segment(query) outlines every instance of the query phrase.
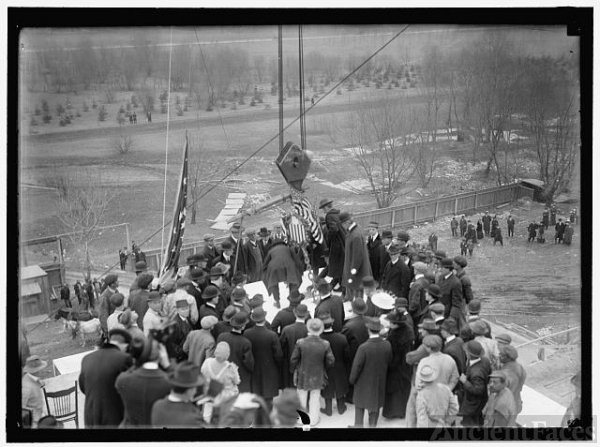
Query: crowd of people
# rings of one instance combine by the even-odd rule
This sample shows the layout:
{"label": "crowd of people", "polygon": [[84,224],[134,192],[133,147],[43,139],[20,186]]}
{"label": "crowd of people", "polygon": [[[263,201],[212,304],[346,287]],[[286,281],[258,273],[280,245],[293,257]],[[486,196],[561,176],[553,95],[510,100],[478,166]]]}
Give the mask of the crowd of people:
{"label": "crowd of people", "polygon": [[[480,316],[482,303],[473,294],[466,253],[452,257],[437,248],[437,237],[429,237],[428,246],[411,243],[408,231],[381,230],[377,222],[370,222],[366,233],[347,212],[335,209],[330,199],[320,201],[325,242],[322,246],[310,238],[305,248],[291,240],[281,226],[244,231],[239,224],[232,225],[230,236],[217,248],[212,234],[204,235],[205,247],[186,259],[187,267],[179,276],[160,283],[140,260],[136,264],[136,278],[127,295],[119,292],[118,274],[106,275],[95,307],[103,329],[102,345],[83,359],[78,383],[85,396],[85,427],[293,427],[299,423],[297,409],[308,413],[311,426],[318,426],[322,415],[345,414],[348,404],[354,405],[354,428],[367,426],[377,427],[379,418],[404,420],[407,427],[463,426],[468,427],[512,427],[522,409],[521,391],[527,376],[509,334],[492,334],[490,326]],[[452,235],[471,243],[466,250],[471,254],[480,232],[503,242],[498,221],[486,212],[475,226],[464,218],[451,220]],[[260,294],[249,297],[244,284],[263,280],[278,310],[272,317],[264,310],[265,297]],[[319,300],[312,316],[299,289],[306,269],[312,269],[315,281],[311,293]],[[281,281],[289,287],[288,307],[281,308],[279,287]],[[508,235],[514,237],[515,219],[507,217]],[[36,370],[25,368],[24,375]]]}

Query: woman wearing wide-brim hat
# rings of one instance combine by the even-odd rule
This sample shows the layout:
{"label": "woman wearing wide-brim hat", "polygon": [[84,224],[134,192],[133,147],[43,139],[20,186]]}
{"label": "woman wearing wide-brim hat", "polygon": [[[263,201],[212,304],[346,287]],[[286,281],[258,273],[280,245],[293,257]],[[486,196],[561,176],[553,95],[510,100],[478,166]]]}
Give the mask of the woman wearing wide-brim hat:
{"label": "woman wearing wide-brim hat", "polygon": [[47,362],[43,360],[37,355],[32,355],[26,359],[26,363],[22,371],[22,408],[31,410],[32,414],[32,426],[37,428],[37,423],[44,414],[44,399],[42,389],[45,386],[44,381],[34,375],[47,367]]}

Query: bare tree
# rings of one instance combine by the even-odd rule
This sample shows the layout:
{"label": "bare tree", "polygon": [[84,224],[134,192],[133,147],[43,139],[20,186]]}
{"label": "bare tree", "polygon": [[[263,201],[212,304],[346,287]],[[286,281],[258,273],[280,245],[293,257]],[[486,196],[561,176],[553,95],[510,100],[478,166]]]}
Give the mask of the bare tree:
{"label": "bare tree", "polygon": [[266,74],[267,70],[266,58],[262,55],[256,55],[253,59],[253,66],[258,82],[262,84]]}
{"label": "bare tree", "polygon": [[410,135],[417,129],[417,115],[412,111],[400,106],[397,101],[385,98],[369,104],[353,111],[350,115],[347,135],[347,142],[351,148],[360,173],[369,183],[379,208],[389,207],[398,196],[415,188],[410,185],[416,171],[416,164]]}
{"label": "bare tree", "polygon": [[67,235],[75,245],[82,248],[84,252],[83,266],[88,275],[91,275],[91,270],[93,263],[93,259],[90,249],[90,244],[99,237],[98,228],[104,224],[105,217],[114,194],[103,185],[101,176],[91,171],[76,171],[74,175],[69,176],[58,174],[55,180],[57,187],[55,200],[58,218],[65,228]]}
{"label": "bare tree", "polygon": [[111,146],[115,151],[121,155],[127,154],[134,145],[134,139],[132,135],[130,135],[121,133],[114,137],[111,141]]}
{"label": "bare tree", "polygon": [[532,138],[539,168],[539,178],[545,182],[543,197],[549,205],[555,196],[564,190],[568,185],[574,168],[579,146],[579,139],[577,135],[577,105],[568,73],[555,60],[548,58],[534,58],[524,62],[527,69],[524,72],[521,94],[525,115],[524,119]]}

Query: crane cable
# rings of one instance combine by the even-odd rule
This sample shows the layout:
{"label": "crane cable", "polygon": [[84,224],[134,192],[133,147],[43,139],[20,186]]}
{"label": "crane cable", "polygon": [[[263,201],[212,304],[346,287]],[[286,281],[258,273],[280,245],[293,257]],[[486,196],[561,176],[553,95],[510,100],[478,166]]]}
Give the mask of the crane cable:
{"label": "crane cable", "polygon": [[166,208],[166,197],[167,183],[168,161],[169,130],[170,116],[170,93],[171,79],[172,57],[172,48],[173,44],[172,39],[172,26],[171,29],[170,35],[169,58],[168,86],[167,95],[167,124],[166,137],[165,154],[164,179],[163,202],[163,208],[162,221],[163,225],[161,229],[161,254],[164,250],[164,229],[166,226],[165,222]]}

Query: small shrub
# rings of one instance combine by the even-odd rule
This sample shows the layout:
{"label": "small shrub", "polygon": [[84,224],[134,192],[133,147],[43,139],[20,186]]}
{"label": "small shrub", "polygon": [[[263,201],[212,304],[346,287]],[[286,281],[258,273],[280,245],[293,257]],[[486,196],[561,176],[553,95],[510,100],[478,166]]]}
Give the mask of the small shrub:
{"label": "small shrub", "polygon": [[254,99],[252,99],[250,103],[251,108],[252,107],[256,106],[256,103]]}
{"label": "small shrub", "polygon": [[177,109],[177,115],[179,116],[183,116],[184,114],[184,112],[181,106],[178,106]]}
{"label": "small shrub", "polygon": [[92,103],[92,108],[95,109],[97,108],[97,105],[95,100],[93,100]]}
{"label": "small shrub", "polygon": [[43,116],[43,122],[47,124],[51,122],[52,118],[53,117],[49,114],[47,114]]}
{"label": "small shrub", "polygon": [[98,112],[98,120],[101,121],[105,121],[107,116],[107,113],[105,109],[104,105],[101,105]]}
{"label": "small shrub", "polygon": [[162,102],[166,101],[168,97],[168,95],[167,91],[163,91],[159,96],[159,100]]}
{"label": "small shrub", "polygon": [[59,125],[62,127],[66,126],[66,124],[65,120],[61,118],[60,122],[59,120]]}
{"label": "small shrub", "polygon": [[58,103],[56,107],[57,116],[58,116],[62,115],[65,111],[65,110],[61,103]]}
{"label": "small shrub", "polygon": [[119,109],[119,114],[123,114],[125,113],[125,109],[122,104]]}
{"label": "small shrub", "polygon": [[30,125],[33,126],[37,126],[38,124],[37,120],[36,120],[34,115],[32,115],[30,119]]}
{"label": "small shrub", "polygon": [[48,115],[49,113],[49,106],[46,100],[42,100],[42,109],[44,113],[44,115]]}
{"label": "small shrub", "polygon": [[89,106],[88,106],[86,101],[83,101],[83,103],[82,108],[84,112],[85,112],[89,111]]}
{"label": "small shrub", "polygon": [[36,106],[34,113],[35,116],[41,116],[41,109],[40,111],[39,107]]}

